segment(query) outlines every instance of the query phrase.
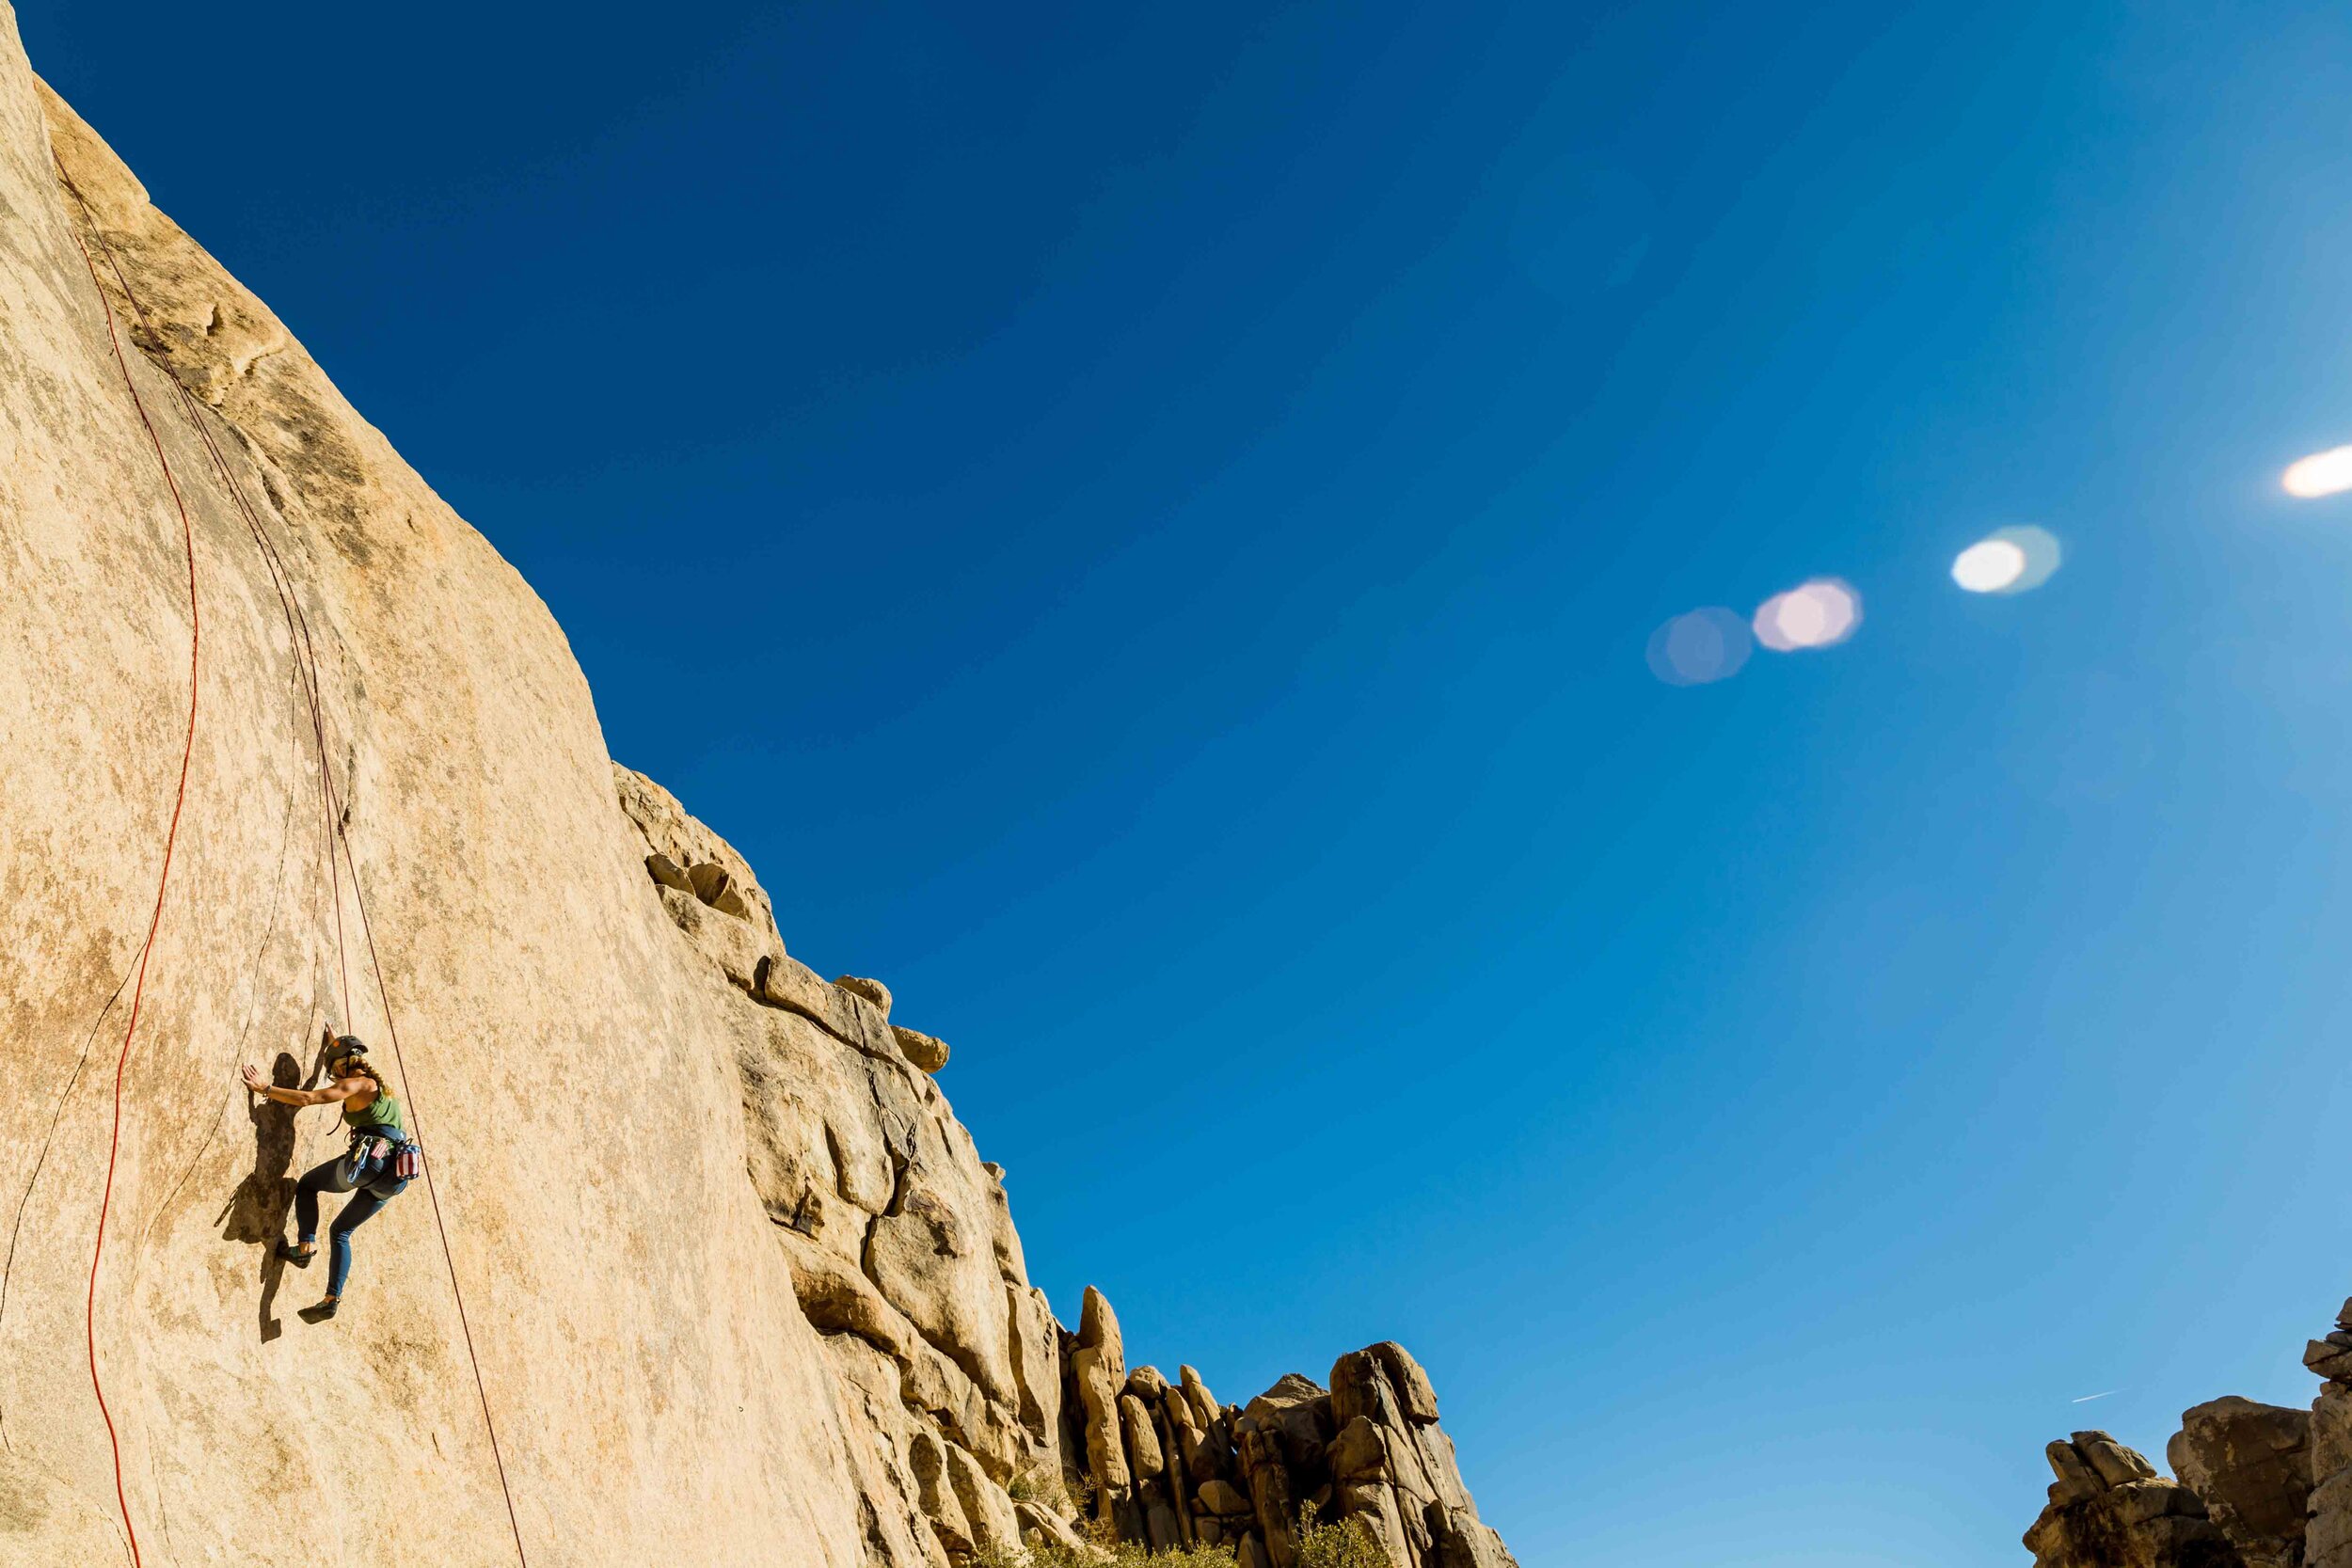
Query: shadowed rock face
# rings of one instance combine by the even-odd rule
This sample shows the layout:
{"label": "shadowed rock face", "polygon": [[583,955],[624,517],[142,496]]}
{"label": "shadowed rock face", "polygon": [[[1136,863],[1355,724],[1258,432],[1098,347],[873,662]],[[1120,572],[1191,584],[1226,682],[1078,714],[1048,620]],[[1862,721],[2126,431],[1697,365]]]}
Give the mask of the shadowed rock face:
{"label": "shadowed rock face", "polygon": [[2304,1366],[2324,1380],[2312,1408],[2310,1433],[2310,1473],[2312,1481],[2303,1558],[2309,1568],[2352,1568],[2352,1300],[2346,1300],[2326,1338],[2309,1342],[2304,1356]]}
{"label": "shadowed rock face", "polygon": [[[485,1403],[532,1562],[946,1568],[1025,1537],[1068,1538],[1082,1495],[1135,1540],[1216,1542],[1287,1568],[1296,1503],[1365,1517],[1402,1568],[1508,1563],[1463,1490],[1426,1376],[1394,1345],[1343,1357],[1329,1390],[1290,1378],[1244,1409],[1217,1405],[1198,1373],[1129,1370],[1110,1305],[1091,1291],[1073,1336],[1029,1282],[1000,1166],[983,1162],[939,1086],[946,1043],[899,1022],[882,981],[822,978],[789,955],[755,871],[657,784],[610,761],[585,682],[546,607],[347,404],[281,324],[159,211],[102,140],[34,78],[0,4],[0,1174],[13,1229],[0,1283],[0,1564],[119,1563],[125,1556],[114,1464],[83,1362],[83,1310],[132,974],[153,903],[187,712],[192,608],[173,483],[186,499],[203,629],[186,810],[121,1092],[121,1145],[93,1327],[122,1451],[121,1485],[150,1560],[257,1564],[513,1560]],[[331,1325],[298,1317],[319,1282],[275,1260],[294,1177],[342,1149],[332,1113],[255,1105],[234,1081],[240,1062],[308,1084],[323,1027],[369,1038],[426,1145],[452,1250],[445,1262],[424,1193],[402,1196],[358,1234],[351,1296]],[[284,558],[296,630],[237,497]],[[332,866],[323,769],[350,836],[351,864]],[[363,934],[373,935],[402,1046],[396,1054]],[[457,1317],[453,1271],[480,1352],[481,1396]]]}
{"label": "shadowed rock face", "polygon": [[1111,1384],[1121,1337],[1108,1301],[1090,1289],[1072,1366],[1084,1437],[1067,1451],[1087,1456],[1079,1482],[1094,1490],[1101,1518],[1125,1538],[1159,1547],[1194,1544],[1232,1549],[1241,1563],[1291,1568],[1299,1560],[1298,1524],[1304,1509],[1325,1521],[1359,1519],[1397,1568],[1517,1568],[1499,1536],[1481,1521],[1438,1418],[1437,1398],[1425,1371],[1401,1345],[1386,1341],[1343,1356],[1333,1366],[1329,1389],[1298,1373],[1288,1374],[1245,1406],[1220,1406],[1195,1368],[1184,1366],[1173,1385],[1155,1367],[1141,1366]]}
{"label": "shadowed rock face", "polygon": [[2023,1538],[2038,1568],[2238,1568],[2243,1559],[2206,1515],[2205,1506],[2194,1492],[2158,1475],[2145,1458],[2102,1432],[2090,1430],[2048,1446],[2047,1456],[2056,1479],[2049,1490],[2049,1503]]}
{"label": "shadowed rock face", "polygon": [[2183,1429],[2169,1440],[2166,1455],[2181,1483],[2194,1490],[2204,1501],[2210,1515],[2251,1568],[2298,1568],[2303,1557],[2304,1534],[2311,1484],[2310,1411],[2265,1404],[2233,1396],[2194,1407],[2183,1415]]}

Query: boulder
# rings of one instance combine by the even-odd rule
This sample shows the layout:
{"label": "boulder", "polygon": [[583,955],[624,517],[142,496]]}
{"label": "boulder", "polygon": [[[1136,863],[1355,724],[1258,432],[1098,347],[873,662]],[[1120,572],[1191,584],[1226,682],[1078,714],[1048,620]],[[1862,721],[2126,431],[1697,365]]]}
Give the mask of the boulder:
{"label": "boulder", "polygon": [[2203,1500],[2210,1517],[2252,1568],[2297,1568],[2302,1559],[2305,1523],[2311,1490],[2310,1412],[2230,1396],[2185,1411],[2182,1430],[2169,1440],[2166,1453],[2175,1476]]}
{"label": "boulder", "polygon": [[875,979],[847,975],[835,977],[834,985],[874,1005],[885,1021],[892,1006],[892,993],[882,982]]}
{"label": "boulder", "polygon": [[1416,1423],[1435,1422],[1440,1418],[1433,1384],[1417,1360],[1400,1344],[1394,1341],[1381,1341],[1368,1348],[1367,1353],[1380,1363],[1407,1419]]}
{"label": "boulder", "polygon": [[2316,1375],[2330,1381],[2352,1382],[2352,1332],[2340,1328],[2329,1333],[2324,1339],[2308,1342],[2303,1357],[2304,1366]]}
{"label": "boulder", "polygon": [[1122,1393],[1118,1400],[1122,1433],[1132,1474],[1139,1478],[1153,1478],[1163,1474],[1166,1465],[1154,1424],[1144,1402],[1132,1393]]}
{"label": "boulder", "polygon": [[1359,1481],[1386,1477],[1388,1469],[1388,1445],[1379,1427],[1366,1417],[1358,1416],[1343,1427],[1333,1443],[1331,1452],[1332,1468],[1336,1477],[1344,1481]]}
{"label": "boulder", "polygon": [[947,1477],[977,1548],[983,1552],[1010,1552],[1021,1545],[1021,1524],[1010,1497],[987,1474],[976,1457],[956,1444],[944,1444]]}
{"label": "boulder", "polygon": [[1089,1549],[1087,1542],[1070,1523],[1053,1511],[1028,1500],[1015,1500],[1012,1505],[1024,1543],[1055,1548],[1083,1557]]}
{"label": "boulder", "polygon": [[2157,1472],[2153,1465],[2137,1452],[2121,1444],[2105,1432],[2090,1431],[2071,1433],[2072,1444],[2106,1486],[2115,1487],[2155,1477]]}
{"label": "boulder", "polygon": [[947,1469],[946,1446],[929,1432],[918,1431],[913,1436],[909,1461],[917,1484],[920,1506],[942,1547],[952,1557],[966,1557],[978,1547],[977,1538],[954,1490]]}
{"label": "boulder", "polygon": [[1220,1516],[1237,1516],[1250,1513],[1253,1506],[1251,1499],[1231,1482],[1221,1478],[1215,1478],[1200,1485],[1196,1496],[1201,1511]]}
{"label": "boulder", "polygon": [[1259,1539],[1273,1568],[1296,1568],[1299,1553],[1296,1527],[1298,1514],[1297,1500],[1277,1430],[1246,1418],[1241,1428],[1241,1461],[1249,1487]]}
{"label": "boulder", "polygon": [[2158,1476],[2145,1458],[2101,1431],[2085,1431],[2050,1446],[2049,1458],[2055,1478],[2049,1502],[2023,1538],[2038,1568],[2243,1568],[2243,1558],[2206,1514],[2204,1505],[2192,1490]]}
{"label": "boulder", "polygon": [[1457,1509],[1432,1509],[1431,1532],[1435,1539],[1433,1568],[1517,1568],[1516,1561],[1502,1544],[1498,1534],[1472,1514]]}
{"label": "boulder", "polygon": [[1189,1365],[1180,1365],[1180,1379],[1182,1390],[1191,1405],[1195,1418],[1195,1424],[1204,1431],[1216,1424],[1222,1411],[1197,1369]]}
{"label": "boulder", "polygon": [[900,1026],[891,1025],[891,1032],[899,1050],[910,1063],[928,1073],[935,1073],[942,1069],[948,1060],[949,1049],[946,1043],[931,1036]]}
{"label": "boulder", "polygon": [[[1284,1465],[1303,1481],[1302,1496],[1327,1479],[1326,1449],[1336,1432],[1331,1397],[1323,1387],[1299,1373],[1288,1373],[1245,1407],[1244,1421],[1264,1431],[1279,1443]],[[1278,1545],[1269,1535],[1269,1551]]]}
{"label": "boulder", "polygon": [[886,1025],[870,1003],[826,982],[805,965],[779,952],[763,957],[755,978],[754,992],[762,1003],[805,1017],[836,1039],[875,1059],[897,1063],[904,1060]]}
{"label": "boulder", "polygon": [[1131,1494],[1133,1478],[1126,1457],[1119,1402],[1125,1380],[1123,1343],[1115,1313],[1102,1293],[1091,1285],[1085,1290],[1077,1344],[1070,1362],[1083,1415],[1083,1439],[1088,1471],[1095,1484],[1097,1519],[1113,1523]]}
{"label": "boulder", "polygon": [[667,855],[657,852],[646,856],[644,862],[648,873],[655,882],[691,895],[694,892],[691,882],[684,870]]}
{"label": "boulder", "polygon": [[2312,1486],[2304,1544],[2304,1561],[2308,1568],[2352,1568],[2352,1386],[2331,1380],[2323,1385],[2312,1406],[2309,1436]]}
{"label": "boulder", "polygon": [[1179,1518],[1165,1497],[1157,1495],[1157,1488],[1154,1484],[1144,1507],[1144,1522],[1147,1543],[1154,1553],[1168,1552],[1182,1544],[1182,1535]]}
{"label": "boulder", "polygon": [[730,872],[717,863],[706,862],[687,866],[686,873],[691,892],[701,902],[724,913],[748,920],[751,912]]}

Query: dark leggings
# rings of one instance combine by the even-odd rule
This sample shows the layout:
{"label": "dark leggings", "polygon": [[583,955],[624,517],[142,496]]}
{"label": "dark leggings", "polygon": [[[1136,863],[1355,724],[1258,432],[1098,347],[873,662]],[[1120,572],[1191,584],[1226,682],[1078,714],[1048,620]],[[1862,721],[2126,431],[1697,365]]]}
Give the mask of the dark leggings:
{"label": "dark leggings", "polygon": [[[358,1166],[345,1156],[324,1163],[302,1176],[295,1189],[294,1205],[300,1243],[306,1248],[315,1243],[320,1193],[356,1192],[329,1227],[331,1262],[326,1294],[341,1298],[352,1262],[351,1232],[375,1214],[409,1183],[382,1173],[383,1163]],[[374,1173],[373,1180],[356,1180]]]}

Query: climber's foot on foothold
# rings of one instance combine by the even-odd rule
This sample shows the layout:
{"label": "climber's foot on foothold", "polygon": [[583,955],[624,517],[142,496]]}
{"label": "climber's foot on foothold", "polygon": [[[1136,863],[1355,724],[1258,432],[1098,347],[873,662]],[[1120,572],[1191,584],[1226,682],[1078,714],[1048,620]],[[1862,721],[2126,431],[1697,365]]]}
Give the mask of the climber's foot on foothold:
{"label": "climber's foot on foothold", "polygon": [[317,1323],[331,1319],[336,1316],[339,1306],[339,1299],[331,1295],[324,1298],[315,1306],[301,1310],[300,1314],[307,1322]]}
{"label": "climber's foot on foothold", "polygon": [[296,1248],[281,1240],[277,1246],[276,1255],[280,1259],[293,1263],[298,1267],[307,1267],[315,1256],[316,1246],[312,1245]]}

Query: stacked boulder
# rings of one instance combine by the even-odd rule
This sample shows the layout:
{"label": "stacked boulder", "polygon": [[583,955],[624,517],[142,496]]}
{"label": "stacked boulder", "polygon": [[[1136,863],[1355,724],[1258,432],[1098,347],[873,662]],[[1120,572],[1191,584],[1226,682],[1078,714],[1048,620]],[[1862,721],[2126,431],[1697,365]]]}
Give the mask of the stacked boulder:
{"label": "stacked boulder", "polygon": [[2312,1412],[2310,1432],[2311,1490],[2304,1556],[2308,1568],[2345,1568],[2352,1563],[2352,1301],[2347,1301],[2326,1338],[2310,1342],[2303,1358],[2305,1367],[2324,1380]]}
{"label": "stacked boulder", "polygon": [[834,1372],[871,1568],[959,1568],[1040,1542],[1080,1547],[1082,1528],[1159,1550],[1196,1544],[1232,1552],[1240,1568],[1296,1568],[1302,1510],[1323,1520],[1359,1518],[1396,1568],[1517,1568],[1464,1487],[1427,1375],[1401,1346],[1384,1342],[1339,1358],[1327,1388],[1294,1373],[1243,1406],[1220,1405],[1196,1369],[1129,1368],[1119,1319],[1102,1291],[1087,1289],[1076,1333],[1063,1329],[1028,1276],[1000,1164],[982,1160],[934,1078],[949,1058],[946,1042],[895,1022],[892,988],[877,978],[845,974],[830,981],[787,954],[768,896],[742,858],[651,779],[615,766],[614,789],[667,920],[698,957],[712,1012],[732,1034],[744,1124],[746,1171],[787,1268],[794,1297]]}
{"label": "stacked boulder", "polygon": [[2056,1479],[2048,1489],[2048,1503],[2023,1538],[2038,1568],[2238,1568],[2243,1560],[2211,1518],[2197,1493],[2159,1475],[2143,1456],[2102,1431],[2085,1431],[2050,1444],[2045,1451]]}
{"label": "stacked boulder", "polygon": [[2047,1456],[2057,1479],[2049,1489],[2048,1503],[2024,1538],[2039,1568],[2352,1568],[2352,1302],[2348,1300],[2328,1338],[2308,1344],[2304,1365],[2326,1380],[2310,1412],[2230,1396],[2192,1407],[2165,1450],[2177,1479],[2161,1478],[2146,1459],[2102,1432],[2083,1432],[2049,1446]]}
{"label": "stacked boulder", "polygon": [[1330,1449],[1335,1486],[1334,1515],[1367,1519],[1396,1562],[1462,1568],[1501,1568],[1514,1561],[1496,1533],[1479,1520],[1473,1500],[1461,1477],[1452,1441],[1439,1427],[1436,1394],[1423,1370],[1398,1343],[1385,1341],[1340,1358],[1332,1370],[1331,1403],[1338,1429]]}
{"label": "stacked boulder", "polygon": [[1517,1568],[1498,1534],[1480,1521],[1447,1436],[1438,1427],[1437,1399],[1426,1373],[1402,1346],[1386,1341],[1340,1357],[1327,1388],[1298,1373],[1288,1374],[1245,1406],[1219,1405],[1196,1369],[1184,1365],[1173,1383],[1152,1366],[1126,1370],[1118,1321],[1103,1294],[1089,1288],[1071,1352],[1064,1454],[1084,1467],[1072,1476],[1074,1489],[1092,1497],[1098,1527],[1156,1550],[1194,1544],[1232,1550],[1240,1568],[1296,1568],[1302,1514],[1325,1521],[1359,1520],[1396,1568]]}

